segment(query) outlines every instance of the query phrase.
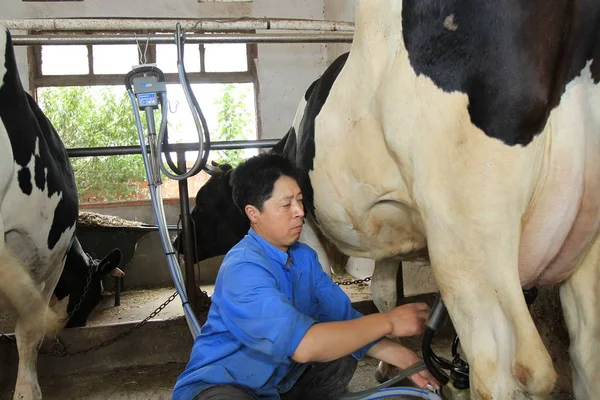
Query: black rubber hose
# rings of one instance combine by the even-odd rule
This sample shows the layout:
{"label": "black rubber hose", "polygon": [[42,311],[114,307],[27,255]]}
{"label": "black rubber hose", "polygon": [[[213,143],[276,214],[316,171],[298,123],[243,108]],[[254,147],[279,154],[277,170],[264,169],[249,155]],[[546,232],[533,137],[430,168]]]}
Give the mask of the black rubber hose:
{"label": "black rubber hose", "polygon": [[449,377],[444,372],[439,370],[435,365],[433,361],[433,352],[431,346],[432,340],[435,332],[431,327],[427,327],[425,331],[422,345],[423,359],[427,368],[430,372],[442,385],[446,385],[449,381]]}

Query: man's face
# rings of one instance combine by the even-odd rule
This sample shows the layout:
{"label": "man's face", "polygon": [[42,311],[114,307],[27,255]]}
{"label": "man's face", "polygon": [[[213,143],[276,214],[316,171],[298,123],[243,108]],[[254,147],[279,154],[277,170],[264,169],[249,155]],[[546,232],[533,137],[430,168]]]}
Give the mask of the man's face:
{"label": "man's face", "polygon": [[274,184],[272,196],[264,203],[262,212],[250,205],[246,206],[246,212],[256,232],[276,247],[285,251],[299,239],[302,230],[304,214],[304,210],[302,202],[302,193],[297,183],[294,179],[287,176],[281,176]]}

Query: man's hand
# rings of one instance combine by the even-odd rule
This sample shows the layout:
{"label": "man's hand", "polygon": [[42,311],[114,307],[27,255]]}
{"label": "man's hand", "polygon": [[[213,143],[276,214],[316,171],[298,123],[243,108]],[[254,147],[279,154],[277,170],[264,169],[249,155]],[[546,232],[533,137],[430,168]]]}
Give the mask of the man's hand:
{"label": "man's hand", "polygon": [[398,337],[404,337],[417,335],[422,333],[425,329],[425,324],[430,312],[430,307],[424,303],[409,303],[395,308],[385,314],[389,319],[392,326],[392,331],[389,336]]}
{"label": "man's hand", "polygon": [[[411,366],[420,361],[421,359],[415,352],[387,338],[384,338],[372,347],[367,353],[371,357],[378,359],[394,366],[399,369],[398,373],[402,370],[406,369]],[[410,378],[417,386],[424,389],[429,384],[436,389],[440,389],[440,384],[427,370],[423,370],[418,373],[411,375]]]}

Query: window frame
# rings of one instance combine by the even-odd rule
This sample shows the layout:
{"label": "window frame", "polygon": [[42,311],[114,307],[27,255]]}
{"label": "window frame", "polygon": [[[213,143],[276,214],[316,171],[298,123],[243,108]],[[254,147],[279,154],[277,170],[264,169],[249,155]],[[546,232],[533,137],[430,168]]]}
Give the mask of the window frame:
{"label": "window frame", "polygon": [[[44,87],[59,86],[88,86],[123,85],[124,74],[94,74],[93,65],[93,44],[87,44],[89,74],[65,75],[43,75],[41,69],[42,62],[41,51],[42,45],[33,45],[28,47],[29,78],[31,91],[37,100],[37,89]],[[257,45],[250,43],[246,44],[247,65],[247,71],[229,72],[205,72],[205,49],[204,44],[199,43],[199,51],[201,72],[186,72],[190,84],[213,83],[254,83],[255,103],[257,102],[258,90],[258,75],[254,61],[257,57]],[[147,44],[147,49],[145,39],[148,35],[149,31],[129,32],[139,34],[138,50],[145,54],[148,64],[156,61],[156,45],[151,43]],[[167,83],[179,83],[178,73],[165,73],[165,79]],[[40,34],[67,35],[71,32],[44,32],[36,31],[29,34]],[[106,34],[111,32],[106,31],[92,32],[98,34]],[[163,32],[153,31],[152,34]]]}

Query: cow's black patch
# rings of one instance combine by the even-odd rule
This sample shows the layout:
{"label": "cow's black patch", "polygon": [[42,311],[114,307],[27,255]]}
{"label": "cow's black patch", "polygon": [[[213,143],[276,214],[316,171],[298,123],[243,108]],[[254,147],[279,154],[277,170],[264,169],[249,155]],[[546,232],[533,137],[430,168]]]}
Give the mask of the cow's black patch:
{"label": "cow's black patch", "polygon": [[14,158],[20,169],[18,173],[19,185],[24,194],[30,195],[32,191],[31,171],[24,169],[35,155],[36,143],[39,148],[39,155],[35,159],[34,181],[39,190],[47,189],[49,197],[57,193],[61,193],[61,198],[55,212],[47,242],[49,249],[53,249],[60,238],[61,234],[74,225],[78,214],[78,204],[76,188],[73,172],[65,149],[56,131],[32,97],[24,91],[18,74],[11,35],[7,32],[7,43],[5,51],[5,65],[7,70],[0,88],[0,117],[6,128],[10,140]]}
{"label": "cow's black patch", "polygon": [[29,195],[31,194],[33,188],[31,180],[31,172],[29,168],[28,167],[24,167],[20,169],[19,168],[17,175],[19,186],[21,190],[24,194]]}
{"label": "cow's black patch", "polygon": [[41,157],[37,156],[35,158],[35,179],[36,185],[42,192],[45,188],[45,171],[43,165],[41,161]]}
{"label": "cow's black patch", "polygon": [[595,49],[593,53],[593,61],[591,67],[591,71],[593,79],[595,84],[600,84],[600,24],[598,24],[596,31],[596,44]]}
{"label": "cow's black patch", "polygon": [[[598,63],[598,31],[600,24],[600,3],[596,0],[570,1],[523,0],[518,2],[502,0],[404,0],[402,13],[403,37],[412,67],[417,74],[423,74],[431,78],[438,87],[448,92],[459,91],[468,95],[470,120],[489,136],[496,138],[509,145],[528,144],[544,127],[551,109],[557,106],[568,82],[578,75],[587,62],[593,59]],[[598,66],[594,66],[595,80],[599,77]]]}
{"label": "cow's black patch", "polygon": [[298,146],[286,146],[286,156],[294,161],[301,174],[299,183],[303,194],[305,208],[312,214],[316,222],[316,217],[314,214],[314,195],[308,172],[313,169],[313,161],[315,154],[315,119],[320,112],[324,104],[337,77],[345,64],[349,53],[345,53],[336,59],[325,71],[322,76],[311,85],[307,92],[307,102],[304,114],[300,123],[298,135],[294,136]]}

